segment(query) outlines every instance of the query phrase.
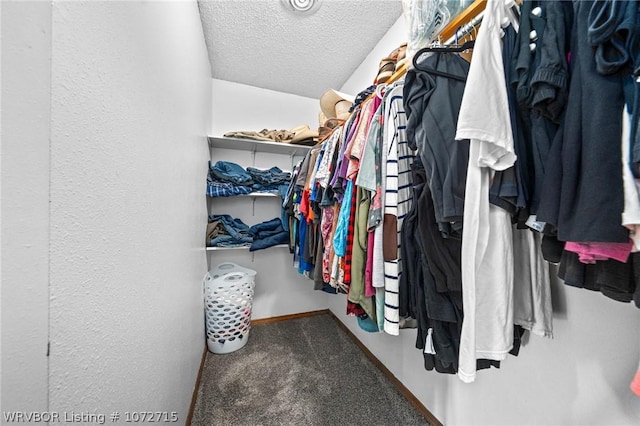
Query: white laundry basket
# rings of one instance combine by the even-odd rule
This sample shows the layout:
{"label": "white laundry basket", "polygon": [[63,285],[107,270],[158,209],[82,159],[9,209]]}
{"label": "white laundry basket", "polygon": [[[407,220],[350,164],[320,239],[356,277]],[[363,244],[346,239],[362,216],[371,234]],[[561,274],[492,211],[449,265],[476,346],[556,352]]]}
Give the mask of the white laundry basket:
{"label": "white laundry basket", "polygon": [[211,352],[221,354],[233,352],[243,347],[247,342],[250,329],[251,314],[256,272],[232,263],[224,263],[209,271],[204,279],[204,294],[207,340],[207,347]]}
{"label": "white laundry basket", "polygon": [[214,279],[215,279],[223,275],[228,274],[234,272],[242,272],[247,273],[250,277],[255,277],[256,271],[240,266],[232,262],[226,262],[218,265],[209,271],[209,275]]}

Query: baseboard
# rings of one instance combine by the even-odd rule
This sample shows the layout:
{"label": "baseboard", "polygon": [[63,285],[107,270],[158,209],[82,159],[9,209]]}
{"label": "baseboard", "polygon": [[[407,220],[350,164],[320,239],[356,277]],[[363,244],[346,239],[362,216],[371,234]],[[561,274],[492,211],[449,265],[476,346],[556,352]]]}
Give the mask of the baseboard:
{"label": "baseboard", "polygon": [[194,388],[190,405],[189,409],[185,423],[185,426],[190,426],[192,421],[193,416],[197,399],[198,391],[199,390],[204,368],[206,358],[207,354],[207,346],[205,345],[203,349],[202,357]]}
{"label": "baseboard", "polygon": [[317,315],[328,314],[330,313],[329,309],[320,310],[286,315],[279,316],[260,319],[250,321],[252,326],[256,326],[268,324],[278,322],[296,319],[315,316]]}
{"label": "baseboard", "polygon": [[411,403],[425,418],[431,426],[444,426],[420,401],[379,359],[371,352],[345,324],[332,312],[328,311],[329,315],[337,324],[352,340],[381,372],[393,383],[401,394],[407,398]]}

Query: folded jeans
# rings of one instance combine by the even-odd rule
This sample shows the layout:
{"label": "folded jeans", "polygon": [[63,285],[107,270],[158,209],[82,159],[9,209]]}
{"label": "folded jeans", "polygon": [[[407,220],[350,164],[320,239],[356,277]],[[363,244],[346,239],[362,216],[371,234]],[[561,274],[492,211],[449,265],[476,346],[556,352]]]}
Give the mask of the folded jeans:
{"label": "folded jeans", "polygon": [[250,247],[250,251],[254,251],[270,247],[281,244],[287,244],[289,240],[289,234],[287,231],[283,231],[275,235],[262,239],[254,240]]}
{"label": "folded jeans", "polygon": [[229,182],[240,185],[249,185],[253,184],[253,180],[243,167],[235,163],[226,161],[217,161],[212,167],[210,162],[209,164],[210,168],[210,172],[214,179],[225,182]]}
{"label": "folded jeans", "polygon": [[282,222],[280,218],[275,218],[270,220],[254,225],[249,228],[249,233],[255,236],[258,232],[265,231],[270,231],[278,229],[278,227],[282,227]]}
{"label": "folded jeans", "polygon": [[267,186],[272,185],[277,185],[282,184],[289,181],[291,177],[290,173],[284,172],[279,168],[274,166],[266,170],[262,170],[251,167],[247,167],[246,171],[251,177],[255,183]]}
{"label": "folded jeans", "polygon": [[[209,217],[209,222],[219,221],[218,226],[221,226],[225,232],[235,240],[242,242],[251,242],[252,238],[249,232],[249,227],[245,224],[239,219],[233,218],[229,215],[213,215]],[[226,238],[222,240],[228,241]]]}

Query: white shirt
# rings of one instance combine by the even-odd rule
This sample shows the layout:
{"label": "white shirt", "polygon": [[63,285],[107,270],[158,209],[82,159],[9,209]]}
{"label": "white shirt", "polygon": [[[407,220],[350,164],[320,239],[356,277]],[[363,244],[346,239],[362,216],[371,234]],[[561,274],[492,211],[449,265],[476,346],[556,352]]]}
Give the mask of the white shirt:
{"label": "white shirt", "polygon": [[482,24],[477,37],[458,120],[456,140],[470,139],[470,148],[465,197],[464,226],[462,245],[462,277],[464,316],[460,346],[459,378],[466,382],[474,382],[476,374],[476,358],[503,360],[513,345],[513,243],[510,216],[506,211],[489,203],[489,187],[495,171],[507,169],[514,164],[516,158],[512,133],[502,56],[502,31],[501,23],[517,25],[517,21],[504,0],[488,0]]}

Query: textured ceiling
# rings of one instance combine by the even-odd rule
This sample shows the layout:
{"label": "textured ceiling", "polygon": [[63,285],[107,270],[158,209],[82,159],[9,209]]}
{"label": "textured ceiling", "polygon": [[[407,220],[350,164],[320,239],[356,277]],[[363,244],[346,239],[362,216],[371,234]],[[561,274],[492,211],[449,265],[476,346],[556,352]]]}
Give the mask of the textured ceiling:
{"label": "textured ceiling", "polygon": [[214,78],[318,99],[329,88],[339,89],[389,29],[402,14],[402,0],[323,0],[318,10],[310,16],[287,10],[280,0],[200,0],[199,4],[205,37]]}

